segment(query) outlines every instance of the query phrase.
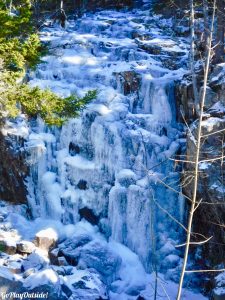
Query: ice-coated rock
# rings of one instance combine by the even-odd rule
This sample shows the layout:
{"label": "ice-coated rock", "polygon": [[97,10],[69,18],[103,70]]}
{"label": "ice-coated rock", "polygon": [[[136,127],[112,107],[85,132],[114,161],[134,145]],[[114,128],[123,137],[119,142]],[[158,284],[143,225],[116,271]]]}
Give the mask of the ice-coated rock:
{"label": "ice-coated rock", "polygon": [[80,253],[80,248],[87,244],[88,243],[92,240],[92,237],[90,235],[84,234],[80,234],[82,235],[75,236],[70,239],[67,239],[66,241],[59,245],[59,250],[57,255],[60,256],[64,256],[69,264],[76,266],[78,263],[78,261]]}
{"label": "ice-coated rock", "polygon": [[80,264],[80,261],[85,264],[88,268],[92,268],[98,271],[103,277],[104,282],[109,282],[115,280],[115,279],[118,275],[118,271],[121,265],[121,258],[111,251],[108,247],[103,244],[99,243],[100,242],[93,241],[82,248],[80,252],[79,262]]}
{"label": "ice-coated rock", "polygon": [[166,269],[169,268],[174,268],[179,264],[181,259],[178,255],[170,254],[169,255],[165,257],[161,265]]}
{"label": "ice-coated rock", "polygon": [[70,300],[80,299],[84,300],[88,300],[101,299],[105,300],[109,299],[108,297],[107,288],[101,280],[101,276],[95,271],[91,269],[89,270],[79,270],[75,271],[73,275],[67,276],[65,283],[64,281],[64,286],[62,286],[63,292],[64,290],[68,296],[71,292]]}
{"label": "ice-coated rock", "polygon": [[63,256],[69,264],[74,265],[81,269],[86,268],[92,268],[99,272],[103,277],[106,282],[114,280],[121,265],[121,258],[110,250],[105,242],[101,241],[94,240],[88,235],[80,235],[67,240],[63,243],[59,245],[58,258],[59,261],[60,256]]}

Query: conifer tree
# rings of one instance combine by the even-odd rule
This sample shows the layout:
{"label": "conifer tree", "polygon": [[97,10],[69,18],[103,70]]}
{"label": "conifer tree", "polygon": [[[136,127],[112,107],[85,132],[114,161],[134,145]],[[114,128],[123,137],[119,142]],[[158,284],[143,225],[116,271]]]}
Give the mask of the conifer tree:
{"label": "conifer tree", "polygon": [[31,2],[28,0],[22,0],[9,3],[9,8],[5,1],[0,0],[0,89],[0,117],[1,121],[6,117],[16,117],[21,108],[23,112],[33,117],[38,115],[42,117],[45,122],[49,125],[56,125],[61,126],[68,118],[72,118],[78,116],[80,110],[82,110],[91,100],[95,98],[97,94],[96,90],[88,92],[85,97],[80,98],[75,95],[65,98],[61,98],[49,90],[42,90],[38,88],[32,88],[28,85],[24,84],[18,84],[18,79],[22,79],[26,72],[27,68],[33,68],[41,61],[41,57],[46,50],[41,43],[38,35],[35,31],[32,17]]}

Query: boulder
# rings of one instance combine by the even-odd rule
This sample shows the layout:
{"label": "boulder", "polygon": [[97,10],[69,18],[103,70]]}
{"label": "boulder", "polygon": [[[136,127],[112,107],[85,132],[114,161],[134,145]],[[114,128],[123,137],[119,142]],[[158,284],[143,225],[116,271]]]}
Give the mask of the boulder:
{"label": "boulder", "polygon": [[76,270],[73,275],[67,277],[66,280],[62,286],[62,289],[66,295],[70,296],[69,300],[75,300],[79,299],[86,300],[91,300],[98,299],[105,300],[109,299],[108,296],[107,289],[104,283],[102,282],[101,277],[95,270],[89,269],[91,270],[80,271],[82,270]]}
{"label": "boulder", "polygon": [[59,249],[58,256],[64,256],[69,264],[75,266],[78,264],[78,260],[79,256],[80,253],[79,248],[89,243],[92,239],[92,237],[86,234],[82,234],[80,235],[72,237],[74,238],[68,239],[63,243],[59,245]]}
{"label": "boulder", "polygon": [[116,279],[118,269],[120,268],[122,262],[121,258],[111,251],[107,246],[96,241],[93,241],[85,246],[80,250],[79,260],[79,264],[80,262],[85,263],[85,264],[88,268],[92,268],[98,271],[103,277],[104,282],[107,283],[112,281]]}
{"label": "boulder", "polygon": [[35,249],[36,248],[34,244],[35,243],[33,243],[29,241],[19,241],[21,242],[17,243],[17,251],[21,253],[24,253],[28,254],[32,253]]}
{"label": "boulder", "polygon": [[29,268],[31,269],[27,269],[23,274],[23,278],[25,279],[32,274],[36,272],[35,268]]}
{"label": "boulder", "polygon": [[41,285],[32,289],[28,290],[28,292],[32,294],[33,293],[45,294],[48,297],[44,299],[55,300],[67,300],[68,298],[64,293],[61,288],[58,291],[55,287],[54,284],[45,284]]}
{"label": "boulder", "polygon": [[48,251],[55,246],[56,242],[58,238],[57,234],[53,229],[49,228],[44,230],[43,230],[39,232],[35,235],[35,239],[34,244],[35,242],[36,246],[46,251]]}

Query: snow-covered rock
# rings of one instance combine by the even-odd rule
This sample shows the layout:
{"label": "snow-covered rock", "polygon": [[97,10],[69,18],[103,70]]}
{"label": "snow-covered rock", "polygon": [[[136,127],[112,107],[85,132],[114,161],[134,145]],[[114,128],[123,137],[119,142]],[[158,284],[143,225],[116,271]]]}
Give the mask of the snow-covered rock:
{"label": "snow-covered rock", "polygon": [[38,251],[35,252],[31,254],[23,261],[22,266],[23,270],[27,271],[27,270],[31,269],[35,269],[39,270],[44,268],[48,263],[49,262],[47,258],[44,256],[42,252]]}
{"label": "snow-covered rock", "polygon": [[35,243],[37,246],[38,247],[44,250],[49,251],[49,249],[53,247],[58,239],[58,236],[56,232],[51,228],[43,230],[42,230],[35,235]]}
{"label": "snow-covered rock", "polygon": [[35,250],[36,247],[35,247],[34,243],[33,243],[29,241],[25,241],[23,240],[17,243],[17,250],[18,252],[30,254],[31,253]]}

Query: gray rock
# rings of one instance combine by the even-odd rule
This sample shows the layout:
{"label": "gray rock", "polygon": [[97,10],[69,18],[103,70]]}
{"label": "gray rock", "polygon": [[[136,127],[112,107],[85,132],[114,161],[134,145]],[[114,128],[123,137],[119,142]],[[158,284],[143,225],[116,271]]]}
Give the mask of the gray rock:
{"label": "gray rock", "polygon": [[54,285],[48,285],[44,284],[46,285],[42,285],[30,290],[29,289],[29,293],[43,293],[47,294],[47,299],[52,300],[66,300],[69,298],[63,293],[62,289],[58,290],[55,289]]}

